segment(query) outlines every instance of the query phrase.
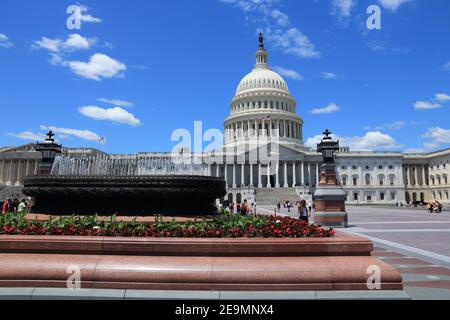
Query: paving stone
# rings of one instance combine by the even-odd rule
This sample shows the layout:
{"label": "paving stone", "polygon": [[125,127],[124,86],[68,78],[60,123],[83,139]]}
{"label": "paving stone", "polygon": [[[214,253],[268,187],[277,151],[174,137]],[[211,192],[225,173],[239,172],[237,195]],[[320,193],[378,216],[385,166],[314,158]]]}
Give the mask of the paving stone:
{"label": "paving stone", "polygon": [[316,291],[316,298],[319,300],[411,300],[410,296],[404,291],[388,291],[375,290],[371,291]]}
{"label": "paving stone", "polygon": [[32,298],[33,290],[35,289],[31,288],[0,288],[0,300],[31,300]]}
{"label": "paving stone", "polygon": [[262,291],[258,292],[249,292],[227,291],[220,291],[220,299],[223,300],[312,300],[316,299],[316,293],[313,291],[305,291],[267,292]]}

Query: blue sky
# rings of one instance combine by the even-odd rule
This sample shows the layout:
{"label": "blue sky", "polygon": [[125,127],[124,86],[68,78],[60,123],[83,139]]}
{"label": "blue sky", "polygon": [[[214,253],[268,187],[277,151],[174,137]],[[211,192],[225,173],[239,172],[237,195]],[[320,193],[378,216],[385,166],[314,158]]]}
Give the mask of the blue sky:
{"label": "blue sky", "polygon": [[[447,38],[450,28],[450,2],[446,0],[205,0],[188,1],[174,0],[156,1],[140,0],[128,1],[116,0],[50,1],[0,0],[0,104],[3,119],[0,131],[0,146],[20,145],[34,140],[51,127],[58,133],[58,138],[65,146],[92,147],[115,153],[132,153],[142,151],[170,151],[176,143],[170,140],[174,129],[183,128],[193,131],[194,121],[203,121],[203,129],[222,128],[224,119],[229,114],[229,105],[240,79],[252,69],[257,45],[257,31],[264,31],[270,64],[282,73],[298,103],[297,111],[305,121],[304,135],[311,143],[325,128],[329,128],[354,149],[417,151],[430,151],[450,147],[450,43]],[[381,8],[381,30],[367,30],[367,7],[373,4]],[[70,5],[81,5],[81,29],[68,30],[66,23],[69,15],[65,12]]]}

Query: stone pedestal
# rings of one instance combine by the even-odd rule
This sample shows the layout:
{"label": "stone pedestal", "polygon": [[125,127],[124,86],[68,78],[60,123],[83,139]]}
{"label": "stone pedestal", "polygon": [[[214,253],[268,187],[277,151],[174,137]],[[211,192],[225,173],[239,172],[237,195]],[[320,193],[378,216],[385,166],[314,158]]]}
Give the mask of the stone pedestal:
{"label": "stone pedestal", "polygon": [[317,187],[313,197],[315,201],[316,211],[314,218],[314,222],[317,224],[328,227],[335,227],[346,228],[348,225],[348,216],[345,210],[345,206],[346,194],[341,186],[338,184],[336,176],[335,164],[322,164],[321,180]]}

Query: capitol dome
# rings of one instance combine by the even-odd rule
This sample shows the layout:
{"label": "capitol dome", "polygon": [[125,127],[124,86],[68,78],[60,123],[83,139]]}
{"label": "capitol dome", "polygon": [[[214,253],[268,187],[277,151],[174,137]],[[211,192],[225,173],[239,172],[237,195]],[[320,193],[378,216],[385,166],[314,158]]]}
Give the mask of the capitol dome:
{"label": "capitol dome", "polygon": [[296,110],[297,105],[294,97],[290,94],[289,89],[284,79],[277,73],[271,69],[268,63],[268,54],[264,47],[263,37],[260,33],[259,48],[256,54],[256,63],[252,71],[241,80],[237,88],[236,93],[230,104],[230,116],[225,119],[224,127],[225,131],[225,145],[230,146],[252,140],[260,140],[267,137],[280,143],[299,146],[303,146],[303,120],[297,115]]}
{"label": "capitol dome", "polygon": [[241,81],[238,86],[236,93],[237,95],[251,90],[269,89],[273,89],[282,91],[289,94],[289,90],[287,85],[284,79],[277,73],[271,70],[267,64],[265,67],[255,67],[252,72],[245,76]]}

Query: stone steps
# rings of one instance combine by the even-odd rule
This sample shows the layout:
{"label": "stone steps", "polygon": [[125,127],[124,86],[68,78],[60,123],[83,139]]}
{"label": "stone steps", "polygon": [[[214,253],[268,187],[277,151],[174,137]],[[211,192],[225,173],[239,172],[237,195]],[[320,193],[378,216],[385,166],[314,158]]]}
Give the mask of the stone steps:
{"label": "stone steps", "polygon": [[256,201],[257,205],[271,205],[275,206],[278,202],[285,201],[290,201],[294,203],[300,199],[296,192],[295,188],[257,188],[256,191]]}

